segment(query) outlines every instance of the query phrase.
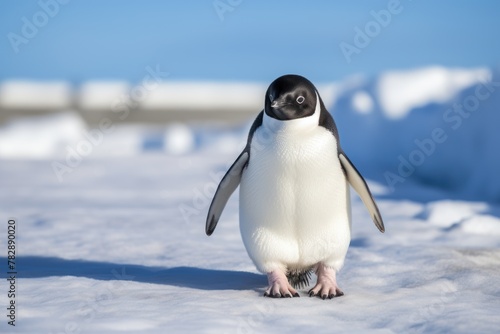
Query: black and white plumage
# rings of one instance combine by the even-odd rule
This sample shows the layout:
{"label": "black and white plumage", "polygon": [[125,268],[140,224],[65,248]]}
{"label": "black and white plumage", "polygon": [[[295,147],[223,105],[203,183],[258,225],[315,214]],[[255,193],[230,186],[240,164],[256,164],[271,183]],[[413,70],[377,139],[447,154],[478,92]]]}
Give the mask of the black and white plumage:
{"label": "black and white plumage", "polygon": [[317,284],[309,294],[330,298],[343,294],[337,285],[335,276],[342,266],[350,241],[351,215],[349,183],[360,196],[378,229],[384,233],[384,224],[377,206],[365,181],[340,146],[338,131],[332,117],[325,107],[315,87],[309,80],[297,75],[286,75],[277,79],[271,84],[266,93],[264,110],[258,115],[251,128],[246,146],[223,178],[214,197],[207,216],[206,230],[207,236],[213,233],[227,201],[236,188],[240,185],[240,227],[242,238],[248,253],[258,270],[268,275],[269,287],[266,291],[265,296],[281,297],[299,296],[293,286],[307,285],[309,272],[314,270],[318,276]]}

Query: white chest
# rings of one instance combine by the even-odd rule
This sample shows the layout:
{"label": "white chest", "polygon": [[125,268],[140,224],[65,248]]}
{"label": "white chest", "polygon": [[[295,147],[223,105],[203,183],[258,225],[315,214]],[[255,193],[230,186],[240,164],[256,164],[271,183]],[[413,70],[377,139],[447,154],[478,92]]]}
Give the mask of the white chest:
{"label": "white chest", "polygon": [[337,145],[334,136],[323,128],[319,126],[310,131],[295,133],[280,132],[276,134],[271,134],[264,128],[260,128],[255,132],[251,147],[249,164],[243,174],[240,189],[240,208],[243,219],[253,226],[264,226],[281,231],[286,234],[298,234],[314,225],[328,224],[337,216],[345,213],[346,201],[346,181],[337,156]]}

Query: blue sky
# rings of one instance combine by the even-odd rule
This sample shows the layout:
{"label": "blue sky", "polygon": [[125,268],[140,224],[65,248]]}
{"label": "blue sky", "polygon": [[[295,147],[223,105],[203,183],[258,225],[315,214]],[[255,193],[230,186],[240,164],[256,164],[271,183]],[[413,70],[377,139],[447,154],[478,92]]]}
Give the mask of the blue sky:
{"label": "blue sky", "polygon": [[[159,65],[163,71],[169,71],[171,80],[242,80],[268,82],[285,73],[299,73],[316,82],[337,80],[352,74],[361,73],[371,75],[390,69],[401,69],[435,64],[455,67],[500,66],[500,1],[462,1],[401,0],[386,26],[377,22],[370,11],[389,13],[390,1],[300,1],[214,0],[192,1],[73,0],[7,1],[0,1],[0,79],[69,80],[76,83],[91,79],[120,79],[136,81],[144,76],[146,67]],[[343,42],[355,47],[356,26],[366,34],[366,27],[371,27],[369,44],[357,48],[358,53],[352,53],[348,62],[339,45]],[[27,37],[22,33],[27,21],[39,30]],[[40,2],[55,12],[53,17],[44,13]],[[214,5],[219,5],[225,12],[219,15]]]}

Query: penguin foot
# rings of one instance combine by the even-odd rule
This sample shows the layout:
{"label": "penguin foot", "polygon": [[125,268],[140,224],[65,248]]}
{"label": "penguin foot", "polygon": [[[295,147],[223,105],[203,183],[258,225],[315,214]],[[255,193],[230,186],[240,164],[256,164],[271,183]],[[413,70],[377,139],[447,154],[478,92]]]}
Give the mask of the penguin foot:
{"label": "penguin foot", "polygon": [[267,290],[265,291],[264,295],[265,297],[280,298],[286,297],[287,298],[295,297],[299,297],[298,293],[289,283],[285,273],[276,270],[267,274],[268,278],[269,286]]}
{"label": "penguin foot", "polygon": [[339,288],[336,282],[336,274],[334,268],[329,268],[320,263],[316,271],[317,277],[317,283],[313,288],[309,290],[309,297],[317,296],[323,299],[323,300],[327,298],[331,299],[335,297],[339,297],[344,295],[343,291]]}

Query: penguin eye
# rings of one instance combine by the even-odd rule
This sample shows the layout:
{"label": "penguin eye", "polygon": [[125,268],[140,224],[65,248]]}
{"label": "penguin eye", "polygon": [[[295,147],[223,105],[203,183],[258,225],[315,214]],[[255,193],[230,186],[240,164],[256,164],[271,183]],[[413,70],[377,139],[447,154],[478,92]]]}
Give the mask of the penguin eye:
{"label": "penguin eye", "polygon": [[298,104],[302,104],[305,100],[304,96],[300,96],[298,97],[297,97],[296,101]]}

